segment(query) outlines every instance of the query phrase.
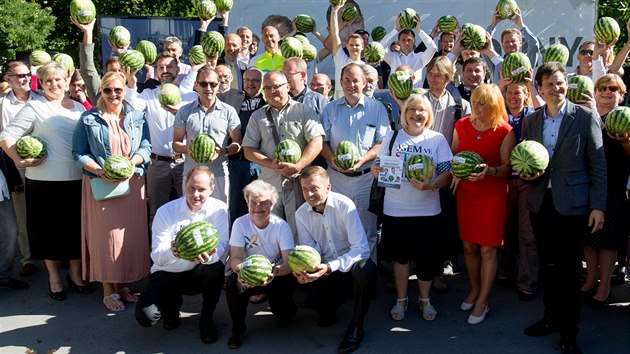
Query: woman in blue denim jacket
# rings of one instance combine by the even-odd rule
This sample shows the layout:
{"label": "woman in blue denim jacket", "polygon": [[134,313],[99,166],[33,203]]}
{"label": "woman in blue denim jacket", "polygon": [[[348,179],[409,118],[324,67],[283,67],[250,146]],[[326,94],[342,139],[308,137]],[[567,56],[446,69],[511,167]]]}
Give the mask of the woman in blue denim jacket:
{"label": "woman in blue denim jacket", "polygon": [[[100,96],[95,107],[81,116],[73,135],[73,155],[76,165],[83,171],[82,214],[83,279],[102,282],[104,293],[103,303],[109,311],[121,311],[126,308],[123,302],[136,302],[137,298],[124,284],[142,279],[149,273],[150,261],[149,256],[150,252],[148,232],[144,174],[150,161],[151,146],[148,126],[143,112],[137,111],[123,100],[124,96],[125,78],[119,73],[113,72],[105,75],[102,79]],[[128,178],[130,192],[126,195],[109,199],[98,201],[93,196],[90,180],[94,178],[100,178],[113,183],[118,183],[107,178],[102,167],[106,159],[114,154],[127,157],[135,168]]]}

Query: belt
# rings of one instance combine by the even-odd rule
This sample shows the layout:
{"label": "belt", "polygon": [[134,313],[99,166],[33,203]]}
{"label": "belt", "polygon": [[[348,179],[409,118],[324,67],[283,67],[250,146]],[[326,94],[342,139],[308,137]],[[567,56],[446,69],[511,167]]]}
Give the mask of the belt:
{"label": "belt", "polygon": [[356,177],[361,176],[370,172],[370,169],[364,169],[366,170],[351,172],[347,173],[341,172],[340,173],[346,176],[351,177]]}
{"label": "belt", "polygon": [[157,160],[160,161],[171,162],[182,158],[182,154],[177,154],[173,156],[163,156],[152,153],[150,155],[151,159]]}

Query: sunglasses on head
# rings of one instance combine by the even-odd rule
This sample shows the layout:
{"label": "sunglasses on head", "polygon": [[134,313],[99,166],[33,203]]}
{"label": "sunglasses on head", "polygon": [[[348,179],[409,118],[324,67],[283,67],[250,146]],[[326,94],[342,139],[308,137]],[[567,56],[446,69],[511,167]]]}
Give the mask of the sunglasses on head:
{"label": "sunglasses on head", "polygon": [[103,88],[103,90],[102,90],[105,95],[109,95],[113,92],[114,92],[118,95],[120,95],[122,94],[124,90],[121,88]]}
{"label": "sunglasses on head", "polygon": [[617,86],[600,86],[598,89],[598,91],[603,92],[609,91],[612,92],[617,92],[621,89]]}
{"label": "sunglasses on head", "polygon": [[220,84],[217,82],[211,82],[197,81],[197,84],[201,86],[199,87],[206,88],[209,86],[214,89],[215,88]]}
{"label": "sunglasses on head", "polygon": [[592,56],[594,51],[592,50],[580,50],[579,54],[580,53],[582,55],[587,55],[587,54]]}
{"label": "sunglasses on head", "polygon": [[8,76],[20,78],[20,79],[29,78],[31,77],[31,74],[29,73],[25,74],[12,74],[8,75]]}

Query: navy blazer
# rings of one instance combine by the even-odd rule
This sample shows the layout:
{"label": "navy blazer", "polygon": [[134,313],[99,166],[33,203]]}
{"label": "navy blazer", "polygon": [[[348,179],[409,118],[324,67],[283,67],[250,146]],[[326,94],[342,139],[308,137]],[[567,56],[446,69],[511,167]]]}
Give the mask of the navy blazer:
{"label": "navy blazer", "polygon": [[13,192],[15,186],[22,185],[23,182],[19,173],[14,163],[6,153],[0,148],[0,169],[4,176],[7,182],[9,192]]}

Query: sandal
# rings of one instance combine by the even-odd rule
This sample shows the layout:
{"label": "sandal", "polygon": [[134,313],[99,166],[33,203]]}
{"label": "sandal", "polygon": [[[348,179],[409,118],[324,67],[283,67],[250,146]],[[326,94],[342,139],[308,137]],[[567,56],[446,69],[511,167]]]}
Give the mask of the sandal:
{"label": "sandal", "polygon": [[125,306],[120,300],[121,296],[117,293],[113,293],[103,298],[103,303],[107,309],[113,312],[117,312],[125,310]]}
{"label": "sandal", "polygon": [[427,321],[432,321],[436,319],[437,313],[436,309],[430,303],[430,298],[419,298],[418,301],[418,305],[420,309],[422,314],[422,318]]}
{"label": "sandal", "polygon": [[129,303],[136,302],[138,301],[138,297],[134,294],[132,294],[129,288],[125,287],[124,287],[120,289],[117,293],[123,301]]}
{"label": "sandal", "polygon": [[403,297],[405,298],[397,298],[396,303],[393,307],[390,312],[390,314],[393,320],[399,321],[404,319],[405,317],[405,312],[407,309],[408,301],[408,297]]}

